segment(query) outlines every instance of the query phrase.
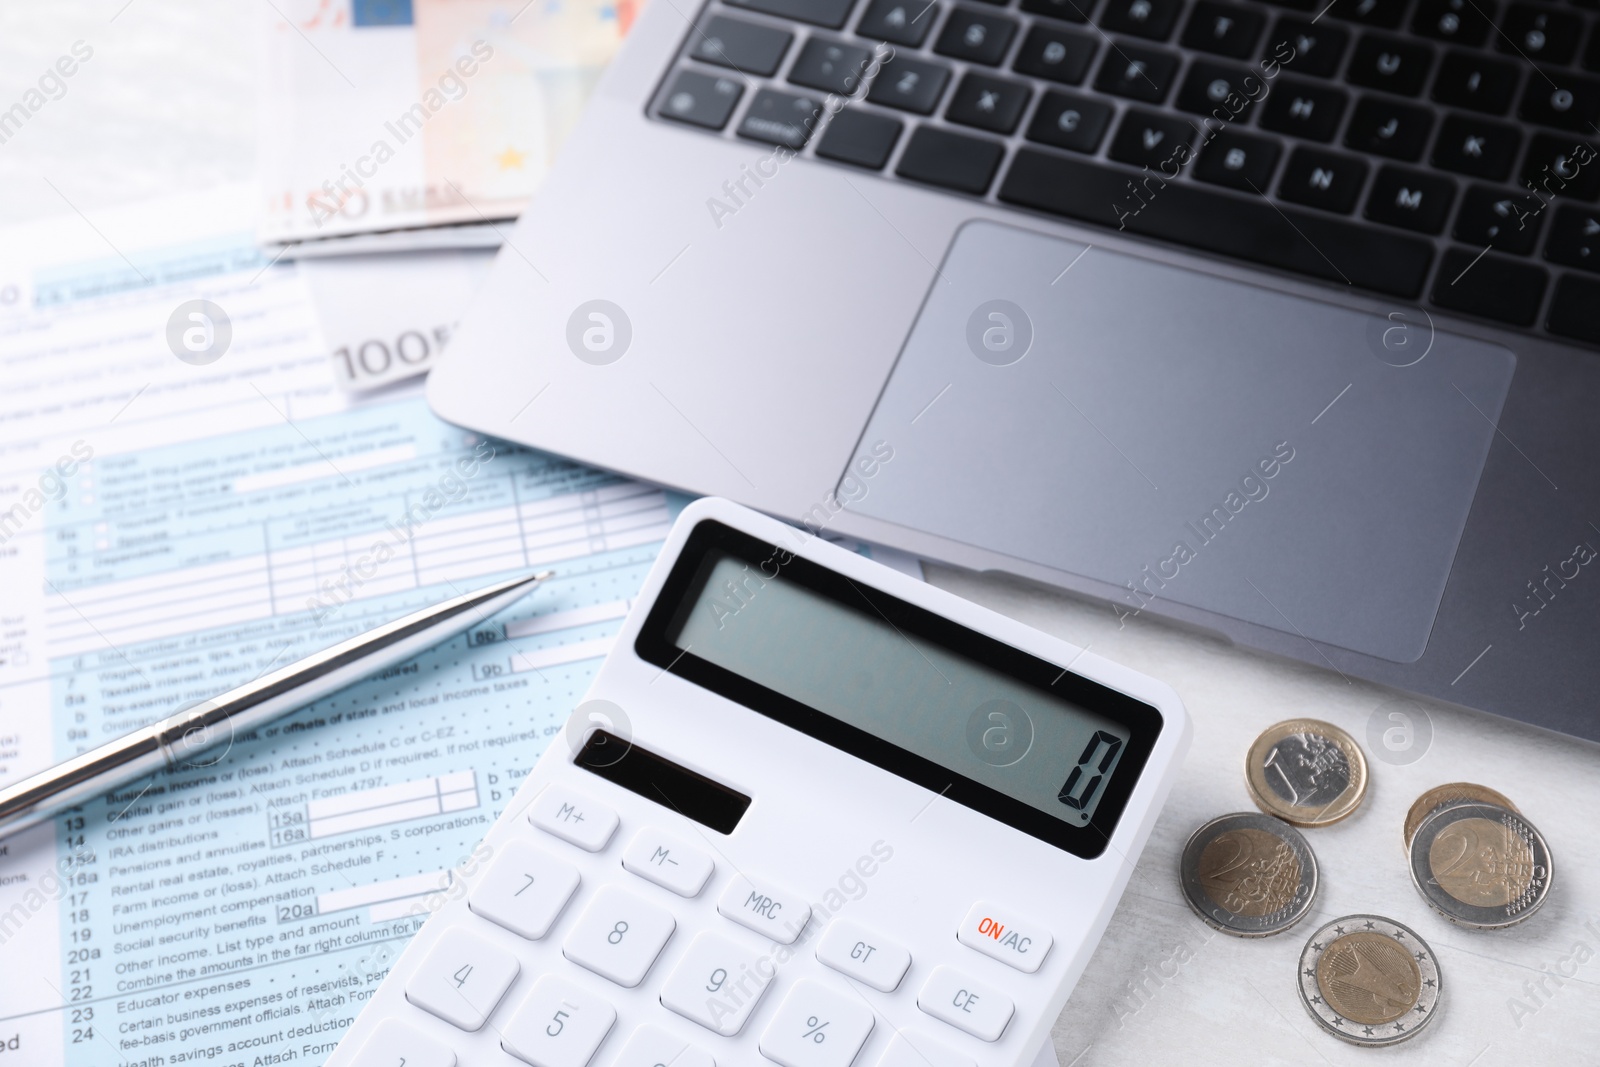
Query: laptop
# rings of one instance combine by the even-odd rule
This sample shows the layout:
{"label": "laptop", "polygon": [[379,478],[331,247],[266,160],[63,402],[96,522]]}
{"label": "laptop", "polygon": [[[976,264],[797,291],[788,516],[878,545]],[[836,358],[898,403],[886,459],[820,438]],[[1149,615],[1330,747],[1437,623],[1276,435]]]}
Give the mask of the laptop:
{"label": "laptop", "polygon": [[702,0],[654,0],[642,14],[428,382],[433,409],[463,426],[688,492],[723,495],[819,532],[871,540],[954,565],[1047,583],[1100,604],[1112,628],[1159,619],[1326,670],[1600,741],[1600,561],[1600,19],[1593,0],[1560,5],[1479,0]]}

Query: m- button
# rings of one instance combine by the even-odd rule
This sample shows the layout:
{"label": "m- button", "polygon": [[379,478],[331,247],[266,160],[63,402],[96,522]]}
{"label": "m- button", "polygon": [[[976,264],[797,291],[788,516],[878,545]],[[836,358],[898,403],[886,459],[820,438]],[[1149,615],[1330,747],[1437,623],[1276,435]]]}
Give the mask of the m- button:
{"label": "m- button", "polygon": [[801,898],[766,885],[757,884],[742,876],[734,879],[719,899],[718,910],[722,915],[780,944],[792,944],[804,929],[810,916],[810,908]]}
{"label": "m- button", "polygon": [[1034,973],[1040,968],[1053,943],[1053,936],[1042,927],[1026,922],[1019,922],[1013,914],[988,902],[980,901],[970,909],[958,930],[958,939],[962,944],[1027,973]]}

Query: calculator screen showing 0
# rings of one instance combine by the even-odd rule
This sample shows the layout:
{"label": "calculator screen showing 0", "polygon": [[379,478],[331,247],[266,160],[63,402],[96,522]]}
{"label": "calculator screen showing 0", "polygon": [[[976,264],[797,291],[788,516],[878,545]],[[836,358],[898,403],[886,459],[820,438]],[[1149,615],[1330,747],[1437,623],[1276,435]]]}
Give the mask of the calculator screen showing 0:
{"label": "calculator screen showing 0", "polygon": [[671,652],[671,670],[933,788],[960,782],[968,788],[947,794],[1003,818],[1019,804],[1031,810],[1018,827],[1079,852],[1070,839],[1087,830],[1092,840],[1077,842],[1096,852],[1093,839],[1108,834],[1160,726],[1156,710],[837,574],[712,522],[696,530],[639,641],[642,656]]}

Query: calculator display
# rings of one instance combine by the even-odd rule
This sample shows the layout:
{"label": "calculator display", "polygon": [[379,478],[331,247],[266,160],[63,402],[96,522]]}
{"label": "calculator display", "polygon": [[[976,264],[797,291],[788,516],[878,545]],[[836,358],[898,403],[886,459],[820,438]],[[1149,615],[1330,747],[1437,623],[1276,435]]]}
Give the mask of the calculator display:
{"label": "calculator display", "polygon": [[1131,729],[1112,718],[979,660],[964,650],[896,625],[881,609],[883,596],[850,583],[825,593],[791,577],[792,568],[758,563],[714,551],[706,555],[666,638],[679,650],[858,729],[1073,826],[1087,826],[1115,782],[1130,740]]}

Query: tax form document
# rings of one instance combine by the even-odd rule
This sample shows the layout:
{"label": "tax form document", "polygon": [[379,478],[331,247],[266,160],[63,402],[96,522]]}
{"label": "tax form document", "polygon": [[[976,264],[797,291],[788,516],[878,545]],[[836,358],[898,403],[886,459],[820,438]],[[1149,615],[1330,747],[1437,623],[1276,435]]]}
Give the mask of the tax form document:
{"label": "tax form document", "polygon": [[133,785],[0,844],[0,1062],[45,1067],[321,1064],[409,937],[473,859],[473,847],[581,697],[653,559],[675,508],[659,490],[466,433],[434,419],[417,392],[354,399],[335,387],[302,278],[254,248],[250,193],[227,193],[168,206],[39,224],[0,238],[0,780],[13,780],[385,620],[529,567],[552,567],[557,576],[520,605],[413,661],[197,758],[200,763]]}

